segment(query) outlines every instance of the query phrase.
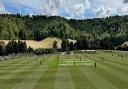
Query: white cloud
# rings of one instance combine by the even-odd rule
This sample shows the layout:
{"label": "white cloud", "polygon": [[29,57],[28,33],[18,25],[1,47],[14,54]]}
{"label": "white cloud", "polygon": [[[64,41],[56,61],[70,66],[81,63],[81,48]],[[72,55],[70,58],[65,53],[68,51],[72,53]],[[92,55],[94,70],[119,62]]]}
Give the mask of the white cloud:
{"label": "white cloud", "polygon": [[[55,15],[64,16],[68,18],[84,18],[89,17],[89,14],[91,14],[90,17],[94,16],[99,17],[104,17],[113,15],[117,15],[128,14],[128,0],[0,0],[0,2],[3,2],[2,6],[0,3],[0,11],[1,13],[6,12],[6,11],[3,4],[8,5],[13,5],[17,10],[19,7],[19,12],[23,13],[23,9],[27,9],[26,12],[26,13],[31,14],[39,14],[51,16]],[[89,9],[90,11],[88,15],[88,13]]]}
{"label": "white cloud", "polygon": [[121,8],[125,6],[123,2],[123,0],[94,0],[96,1],[92,0],[90,1],[92,2],[90,2],[92,7],[90,8],[92,8],[94,13],[96,17],[101,17],[99,18],[103,17],[106,17],[116,15],[121,15]]}
{"label": "white cloud", "polygon": [[117,9],[123,6],[123,0],[94,0],[96,1],[93,0],[92,5],[92,6],[96,8],[99,7],[103,6],[104,7],[116,8]]}
{"label": "white cloud", "polygon": [[4,14],[8,12],[6,11],[4,6],[1,2],[0,4],[0,14]]}
{"label": "white cloud", "polygon": [[128,15],[128,7],[123,7],[121,10],[124,15]]}
{"label": "white cloud", "polygon": [[58,15],[59,11],[63,4],[63,0],[48,0],[46,4],[43,9],[44,10],[44,14],[49,15],[47,16]]}
{"label": "white cloud", "polygon": [[90,4],[88,0],[84,0],[86,1],[83,3],[77,4],[73,6],[72,10],[75,16],[80,16],[85,13],[85,10],[89,8]]}
{"label": "white cloud", "polygon": [[80,1],[76,0],[48,0],[44,6],[43,9],[45,15],[51,16],[56,15],[60,15],[61,13],[61,12],[65,14],[68,14],[68,16],[66,16],[67,18],[69,17],[72,18],[70,17],[74,18],[79,17],[83,15],[84,15],[85,11],[90,7],[90,4],[88,0],[78,0]]}
{"label": "white cloud", "polygon": [[[86,10],[90,8],[90,2],[87,0],[78,0],[80,1],[76,0],[69,0],[69,1],[65,3],[64,7],[65,11],[65,13],[68,13],[69,17],[76,18],[78,18],[84,15],[86,11]],[[67,0],[65,0],[65,1],[66,1]]]}
{"label": "white cloud", "polygon": [[102,18],[103,17],[107,17],[111,15],[115,15],[113,14],[117,13],[116,9],[115,9],[108,7],[103,7],[102,5],[102,7],[95,9],[94,10],[94,11],[96,15],[96,17]]}

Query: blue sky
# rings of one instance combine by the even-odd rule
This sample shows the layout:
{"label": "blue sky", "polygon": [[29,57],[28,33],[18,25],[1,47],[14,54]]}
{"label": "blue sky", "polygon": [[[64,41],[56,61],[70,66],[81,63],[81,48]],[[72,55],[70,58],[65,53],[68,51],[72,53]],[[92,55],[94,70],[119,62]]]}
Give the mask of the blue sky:
{"label": "blue sky", "polygon": [[7,13],[13,14],[18,13],[22,14],[23,15],[40,15],[57,16],[61,16],[67,18],[79,19],[96,18],[100,18],[109,16],[118,15],[128,15],[128,0],[0,0],[0,14]]}

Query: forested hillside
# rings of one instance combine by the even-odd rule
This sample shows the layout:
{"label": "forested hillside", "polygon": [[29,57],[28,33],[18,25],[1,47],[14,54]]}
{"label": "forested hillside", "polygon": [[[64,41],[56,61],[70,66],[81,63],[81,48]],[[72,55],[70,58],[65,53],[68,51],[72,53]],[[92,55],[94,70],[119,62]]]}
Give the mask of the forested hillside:
{"label": "forested hillside", "polygon": [[[118,16],[103,18],[92,19],[82,20],[74,20],[72,19],[68,20],[64,18],[55,16],[51,17],[43,16],[31,16],[33,17],[27,16],[21,16],[20,14],[14,15],[10,15],[4,14],[6,15],[0,15],[0,39],[3,40],[19,39],[20,40],[38,40],[38,41],[50,36],[69,39],[67,38],[78,40],[79,43],[82,39],[86,40],[89,46],[89,48],[104,48],[111,45],[117,46],[120,45],[126,41],[128,41],[128,16]],[[105,45],[108,44],[107,46]]]}

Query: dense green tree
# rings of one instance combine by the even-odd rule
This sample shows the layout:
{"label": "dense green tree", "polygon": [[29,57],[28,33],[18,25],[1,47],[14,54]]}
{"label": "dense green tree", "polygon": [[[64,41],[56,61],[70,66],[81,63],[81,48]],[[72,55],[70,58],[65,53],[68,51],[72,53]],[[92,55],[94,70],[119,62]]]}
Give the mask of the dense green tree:
{"label": "dense green tree", "polygon": [[27,50],[27,52],[31,53],[32,52],[35,50],[33,48],[29,46]]}
{"label": "dense green tree", "polygon": [[34,53],[38,55],[49,54],[54,52],[54,49],[40,49],[42,48],[34,50]]}
{"label": "dense green tree", "polygon": [[23,53],[27,52],[27,46],[26,42],[18,41],[18,43],[19,53]]}
{"label": "dense green tree", "polygon": [[57,43],[57,41],[54,41],[53,44],[53,48],[56,49],[58,48]]}
{"label": "dense green tree", "polygon": [[72,42],[70,42],[69,47],[70,50],[74,50],[75,48],[74,47],[74,43]]}
{"label": "dense green tree", "polygon": [[75,47],[79,50],[85,49],[83,50],[88,49],[89,42],[88,41],[86,37],[81,37],[81,39],[77,40],[76,44],[75,42]]}
{"label": "dense green tree", "polygon": [[114,47],[113,48],[113,44],[110,39],[111,38],[106,37],[108,38],[104,38],[104,39],[100,41],[100,47],[103,49],[113,49]]}
{"label": "dense green tree", "polygon": [[4,52],[3,46],[1,44],[0,46],[0,56],[2,56]]}
{"label": "dense green tree", "polygon": [[39,41],[43,39],[43,36],[40,31],[34,31],[34,36],[35,40]]}
{"label": "dense green tree", "polygon": [[61,45],[62,52],[63,51],[68,51],[69,49],[69,41],[65,39],[63,39]]}
{"label": "dense green tree", "polygon": [[5,48],[6,54],[18,53],[18,45],[16,41],[13,40],[9,42]]}
{"label": "dense green tree", "polygon": [[27,35],[25,31],[21,30],[19,32],[19,39],[23,40],[27,39]]}

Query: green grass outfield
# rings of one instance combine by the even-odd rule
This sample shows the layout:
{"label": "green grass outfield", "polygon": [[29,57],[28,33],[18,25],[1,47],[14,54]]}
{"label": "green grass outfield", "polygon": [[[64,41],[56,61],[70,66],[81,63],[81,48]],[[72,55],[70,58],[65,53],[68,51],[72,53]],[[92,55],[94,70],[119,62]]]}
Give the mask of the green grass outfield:
{"label": "green grass outfield", "polygon": [[[80,53],[70,54],[64,54],[66,55],[60,54],[54,54],[42,56],[27,56],[16,59],[0,61],[0,89],[128,89],[128,52],[124,52],[114,51],[113,52],[109,51],[98,51],[95,53],[86,53],[78,54]],[[96,69],[95,66],[95,62],[96,64]]]}

